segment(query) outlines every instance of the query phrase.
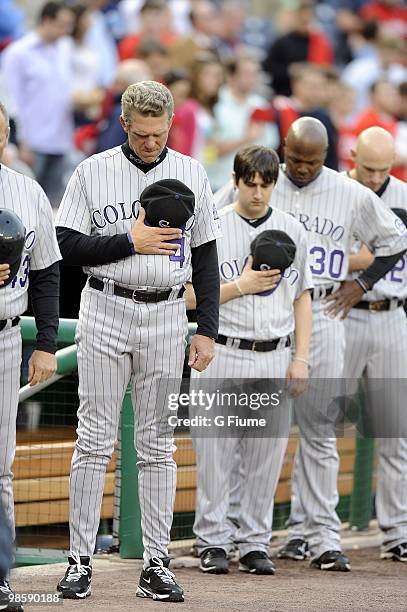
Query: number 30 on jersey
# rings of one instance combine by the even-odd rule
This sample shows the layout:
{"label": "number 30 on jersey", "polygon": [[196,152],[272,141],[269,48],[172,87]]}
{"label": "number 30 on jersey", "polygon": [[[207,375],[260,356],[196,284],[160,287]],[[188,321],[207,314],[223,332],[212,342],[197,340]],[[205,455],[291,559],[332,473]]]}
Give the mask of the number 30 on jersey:
{"label": "number 30 on jersey", "polygon": [[309,252],[311,256],[311,263],[310,267],[313,275],[320,276],[325,275],[337,280],[341,277],[344,260],[344,251],[337,249],[328,252],[323,246],[313,246]]}

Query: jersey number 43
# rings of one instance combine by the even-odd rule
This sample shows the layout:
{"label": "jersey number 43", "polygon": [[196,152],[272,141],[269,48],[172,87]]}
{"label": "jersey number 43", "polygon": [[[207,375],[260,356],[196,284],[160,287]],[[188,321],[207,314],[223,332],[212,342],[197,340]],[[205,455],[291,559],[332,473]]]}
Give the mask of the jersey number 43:
{"label": "jersey number 43", "polygon": [[23,288],[25,287],[28,279],[29,273],[30,255],[26,255],[22,263],[22,270],[23,276],[19,276],[19,274],[16,275],[12,281],[11,286],[14,290],[17,284],[17,281],[19,281],[19,285],[22,289]]}

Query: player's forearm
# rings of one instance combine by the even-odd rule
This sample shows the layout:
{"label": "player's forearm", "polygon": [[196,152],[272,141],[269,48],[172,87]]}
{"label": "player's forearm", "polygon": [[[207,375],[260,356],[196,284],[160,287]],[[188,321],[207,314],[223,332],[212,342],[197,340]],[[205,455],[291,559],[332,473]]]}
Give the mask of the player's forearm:
{"label": "player's forearm", "polygon": [[312,330],[312,309],[310,292],[306,289],[294,303],[295,333],[295,357],[307,360],[309,359],[309,348]]}
{"label": "player's forearm", "polygon": [[185,289],[184,298],[186,306],[186,310],[195,310],[196,308],[196,298],[194,289],[192,283],[188,282],[187,284],[186,282]]}
{"label": "player's forearm", "polygon": [[132,247],[127,234],[121,234],[113,236],[89,236],[66,227],[58,226],[56,230],[59,245],[63,260],[64,265],[71,266],[93,266],[102,265],[123,259],[133,254]]}
{"label": "player's forearm", "polygon": [[364,244],[362,246],[358,253],[350,255],[349,260],[349,264],[348,271],[351,272],[360,270],[364,270],[372,264],[374,260],[374,256]]}
{"label": "player's forearm", "polygon": [[31,270],[29,276],[29,292],[34,313],[37,328],[36,349],[50,353],[55,353],[56,349],[59,318],[59,282],[60,278],[59,269],[59,261],[45,269],[39,270]]}
{"label": "player's forearm", "polygon": [[234,299],[242,297],[242,295],[239,291],[238,287],[235,281],[226,283],[222,283],[220,289],[220,304],[223,304]]}
{"label": "player's forearm", "polygon": [[[235,282],[226,283],[222,283],[220,286],[220,305],[224,304],[229,301],[237,298],[242,297],[239,291]],[[185,294],[186,310],[194,310],[196,307],[196,298],[194,290],[191,284],[188,282]]]}
{"label": "player's forearm", "polygon": [[367,288],[370,289],[384,276],[385,276],[404,255],[407,251],[405,249],[399,253],[394,255],[376,257],[371,265],[358,277]]}

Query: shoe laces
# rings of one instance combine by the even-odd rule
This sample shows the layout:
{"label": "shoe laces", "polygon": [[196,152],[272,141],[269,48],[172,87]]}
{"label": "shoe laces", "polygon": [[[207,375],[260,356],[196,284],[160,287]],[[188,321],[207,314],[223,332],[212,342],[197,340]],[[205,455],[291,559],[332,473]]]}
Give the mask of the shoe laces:
{"label": "shoe laces", "polygon": [[68,568],[68,574],[66,578],[66,582],[75,582],[79,580],[83,576],[87,576],[88,574],[89,567],[81,564],[80,556],[74,553],[70,556],[72,556],[76,563],[72,565]]}
{"label": "shoe laces", "polygon": [[322,556],[322,557],[325,555],[330,557],[331,559],[336,560],[341,557],[344,557],[342,551],[334,550],[330,551],[326,551]]}
{"label": "shoe laces", "polygon": [[246,558],[252,560],[256,559],[269,560],[267,553],[263,551],[252,551],[247,554]]}
{"label": "shoe laces", "polygon": [[5,579],[0,579],[0,592],[1,592],[5,594],[9,594],[12,592],[10,586],[9,582]]}
{"label": "shoe laces", "polygon": [[305,554],[307,545],[305,541],[301,541],[303,542],[297,544],[297,548],[301,553]]}
{"label": "shoe laces", "polygon": [[162,560],[157,557],[152,557],[151,561],[155,564],[146,569],[153,572],[166,584],[174,584],[174,575],[168,568],[164,566]]}
{"label": "shoe laces", "polygon": [[211,548],[206,551],[207,555],[210,559],[217,558],[225,558],[226,556],[226,554],[224,550],[219,548]]}

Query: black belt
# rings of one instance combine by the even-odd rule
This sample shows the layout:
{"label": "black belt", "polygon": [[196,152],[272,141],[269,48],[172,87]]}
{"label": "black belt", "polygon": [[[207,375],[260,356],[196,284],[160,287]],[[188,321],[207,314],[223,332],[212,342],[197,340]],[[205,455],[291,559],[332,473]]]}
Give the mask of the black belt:
{"label": "black belt", "polygon": [[[245,350],[249,350],[259,352],[266,352],[275,350],[282,339],[281,338],[277,338],[270,341],[260,341],[241,339],[235,338],[231,338],[221,335],[219,335],[216,341],[217,343]],[[291,338],[288,336],[285,341],[285,347],[289,347],[291,344]]]}
{"label": "black belt", "polygon": [[[113,293],[117,296],[131,299],[135,302],[155,303],[168,300],[173,290],[169,289],[164,291],[158,291],[134,290],[114,284]],[[89,286],[94,289],[101,291],[104,291],[105,284],[103,281],[94,277],[89,277]],[[181,298],[185,291],[185,287],[181,287],[174,299]]]}
{"label": "black belt", "polygon": [[[334,290],[334,286],[332,286],[321,292],[321,296],[318,292],[318,297],[322,299],[326,297],[327,296],[331,295]],[[316,293],[316,289],[311,289],[310,295],[311,293],[311,299],[313,300]]]}
{"label": "black belt", "polygon": [[352,308],[368,310],[376,312],[385,311],[390,311],[392,304],[396,303],[396,308],[397,308],[405,304],[405,300],[397,300],[397,303],[393,300],[387,299],[375,301],[361,301],[355,304]]}
{"label": "black belt", "polygon": [[[19,323],[20,319],[18,316],[11,319],[11,327],[15,327]],[[0,331],[1,331],[5,328],[7,324],[10,319],[6,319],[4,320],[0,320]]]}

